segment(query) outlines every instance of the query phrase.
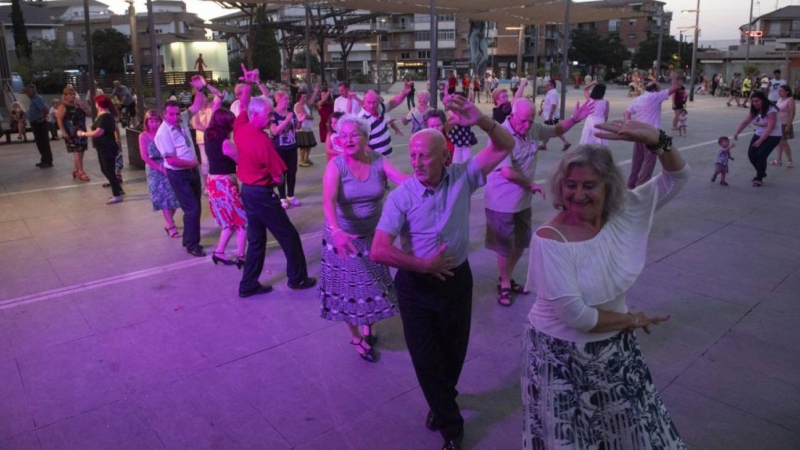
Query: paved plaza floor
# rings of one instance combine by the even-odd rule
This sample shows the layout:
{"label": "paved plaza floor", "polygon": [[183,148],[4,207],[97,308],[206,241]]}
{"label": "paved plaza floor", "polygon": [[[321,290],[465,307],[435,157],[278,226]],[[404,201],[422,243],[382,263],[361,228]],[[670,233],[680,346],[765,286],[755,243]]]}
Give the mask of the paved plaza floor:
{"label": "paved plaza floor", "polygon": [[[109,206],[95,152],[87,152],[88,184],[71,180],[72,163],[61,142],[54,142],[55,169],[38,170],[35,144],[0,145],[0,450],[298,449],[437,449],[442,438],[423,427],[427,410],[406,349],[399,317],[378,324],[380,361],[371,365],[356,356],[344,325],[321,320],[315,290],[296,292],[287,289],[284,256],[271,238],[262,280],[276,286],[271,294],[242,300],[236,294],[241,271],[186,254],[179,239],[168,239],[160,213],[151,212],[144,171],[125,167],[125,202]],[[732,135],[746,110],[725,107],[724,100],[701,96],[690,106],[689,137],[674,139],[693,168],[692,178],[681,194],[656,215],[645,270],[628,295],[632,309],[672,315],[672,320],[639,337],[656,384],[682,436],[692,450],[788,450],[800,448],[800,230],[800,168],[770,167],[763,188],[749,186],[754,172],[746,157],[749,129],[733,151],[728,188],[710,182],[719,135]],[[521,449],[520,338],[534,295],[519,297],[510,309],[495,303],[495,255],[484,249],[483,192],[475,193],[471,213],[471,262],[475,279],[472,335],[458,391],[466,422],[465,449]],[[320,181],[325,166],[321,147],[313,149],[315,166],[299,169],[298,196],[304,204],[288,212],[301,234],[312,277],[318,275],[322,219]],[[544,178],[561,156],[559,140],[539,155],[538,178]],[[219,234],[205,204],[201,230],[207,251],[215,245]],[[611,117],[620,117],[629,100],[624,89],[610,88]],[[394,139],[393,162],[407,171],[407,136]],[[627,175],[632,144],[611,144],[615,158]],[[538,198],[533,202],[535,224],[555,215],[551,204]],[[665,102],[663,115],[666,129],[673,114]],[[567,135],[577,145],[580,126]],[[515,278],[525,278],[526,256]],[[580,91],[569,91],[570,107]]]}

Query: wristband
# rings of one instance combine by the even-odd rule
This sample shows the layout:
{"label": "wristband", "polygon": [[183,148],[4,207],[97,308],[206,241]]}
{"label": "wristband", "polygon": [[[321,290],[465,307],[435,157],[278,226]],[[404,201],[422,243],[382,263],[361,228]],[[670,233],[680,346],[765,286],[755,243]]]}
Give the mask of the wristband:
{"label": "wristband", "polygon": [[660,155],[666,152],[670,151],[673,141],[672,137],[668,136],[663,130],[659,130],[659,139],[657,144],[651,145],[646,145],[646,148],[655,154]]}

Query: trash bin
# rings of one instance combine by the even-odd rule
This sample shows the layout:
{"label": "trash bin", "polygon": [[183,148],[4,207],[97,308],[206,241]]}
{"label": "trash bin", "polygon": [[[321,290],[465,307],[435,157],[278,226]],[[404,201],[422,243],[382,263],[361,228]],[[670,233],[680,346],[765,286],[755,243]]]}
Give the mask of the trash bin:
{"label": "trash bin", "polygon": [[139,138],[141,131],[133,128],[126,128],[125,130],[128,155],[128,162],[131,167],[135,167],[141,170],[145,170],[145,164],[141,156],[139,146]]}

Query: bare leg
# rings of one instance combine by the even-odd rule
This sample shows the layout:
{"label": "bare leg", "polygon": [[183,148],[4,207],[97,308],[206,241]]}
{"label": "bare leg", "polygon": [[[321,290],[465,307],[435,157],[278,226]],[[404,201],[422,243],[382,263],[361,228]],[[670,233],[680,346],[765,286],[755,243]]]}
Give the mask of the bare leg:
{"label": "bare leg", "polygon": [[347,324],[351,337],[351,342],[355,347],[357,352],[361,355],[365,354],[371,347],[363,337],[359,331],[358,326],[354,325]]}
{"label": "bare leg", "polygon": [[[220,237],[215,253],[222,255],[224,253],[228,243],[232,237],[234,229],[230,227],[227,227],[222,229]],[[238,241],[238,235],[237,237],[237,243]]]}
{"label": "bare leg", "polygon": [[247,237],[247,231],[244,227],[240,227],[236,229],[237,245],[237,254],[239,258],[244,258],[246,249]]}
{"label": "bare leg", "polygon": [[777,147],[777,153],[776,158],[771,162],[775,165],[781,164],[782,162],[782,155],[784,151],[784,147],[786,143],[786,141],[782,139],[779,143]]}
{"label": "bare leg", "polygon": [[174,218],[175,210],[170,210],[164,209],[166,210],[162,210],[162,213],[166,224],[168,229],[171,229],[175,227]]}
{"label": "bare leg", "polygon": [[505,256],[498,254],[497,257],[497,261],[501,288],[510,288],[511,286],[510,282],[513,271],[520,259],[524,249],[514,249],[509,255]]}
{"label": "bare leg", "polygon": [[784,151],[787,161],[787,163],[793,163],[791,148],[787,141],[783,141],[785,142]]}

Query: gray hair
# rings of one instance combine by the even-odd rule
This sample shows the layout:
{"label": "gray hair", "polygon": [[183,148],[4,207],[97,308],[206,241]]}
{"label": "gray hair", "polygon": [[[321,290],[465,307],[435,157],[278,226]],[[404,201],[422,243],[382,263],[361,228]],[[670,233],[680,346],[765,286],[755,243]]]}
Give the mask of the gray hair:
{"label": "gray hair", "polygon": [[612,154],[606,146],[594,144],[583,144],[565,154],[558,165],[553,170],[548,179],[554,207],[559,210],[564,209],[562,193],[562,184],[569,171],[574,167],[587,167],[597,171],[599,182],[605,186],[605,201],[602,214],[603,219],[607,219],[617,212],[623,207],[625,200],[626,185],[622,173],[613,160]]}
{"label": "gray hair", "polygon": [[339,131],[345,123],[349,123],[354,125],[361,136],[369,139],[371,129],[369,123],[362,118],[354,114],[346,114],[338,119],[337,127]]}
{"label": "gray hair", "polygon": [[269,100],[262,96],[251,98],[248,105],[248,113],[252,114],[255,113],[259,115],[263,114],[267,114],[271,111],[272,107]]}
{"label": "gray hair", "polygon": [[430,101],[430,94],[428,91],[424,90],[417,93],[417,97],[420,98],[420,97],[425,98],[429,101]]}

